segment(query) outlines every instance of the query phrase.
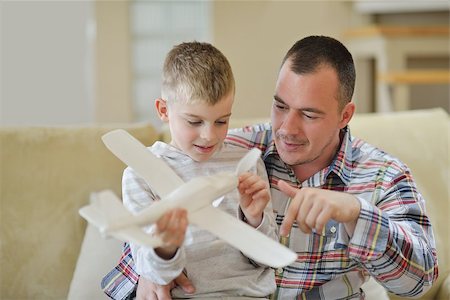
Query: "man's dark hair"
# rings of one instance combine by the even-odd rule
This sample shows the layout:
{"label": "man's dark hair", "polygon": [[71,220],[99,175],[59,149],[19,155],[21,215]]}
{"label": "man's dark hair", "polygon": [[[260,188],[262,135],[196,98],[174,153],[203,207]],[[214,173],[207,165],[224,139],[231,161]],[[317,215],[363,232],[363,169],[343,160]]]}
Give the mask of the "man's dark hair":
{"label": "man's dark hair", "polygon": [[333,38],[325,36],[309,36],[298,41],[290,48],[283,60],[282,66],[288,59],[291,64],[290,69],[297,74],[306,74],[315,72],[320,66],[330,66],[336,71],[339,81],[339,89],[338,102],[341,110],[347,103],[351,101],[355,84],[355,69],[352,56],[345,46],[340,42]]}

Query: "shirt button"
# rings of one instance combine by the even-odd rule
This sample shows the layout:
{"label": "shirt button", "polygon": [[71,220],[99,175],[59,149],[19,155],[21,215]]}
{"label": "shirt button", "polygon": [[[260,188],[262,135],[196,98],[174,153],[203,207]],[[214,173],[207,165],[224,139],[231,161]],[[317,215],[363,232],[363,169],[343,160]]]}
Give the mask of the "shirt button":
{"label": "shirt button", "polygon": [[337,227],[333,226],[330,228],[330,232],[334,234],[336,232],[336,228]]}
{"label": "shirt button", "polygon": [[283,268],[277,268],[276,272],[279,274],[283,273],[284,269],[283,271]]}

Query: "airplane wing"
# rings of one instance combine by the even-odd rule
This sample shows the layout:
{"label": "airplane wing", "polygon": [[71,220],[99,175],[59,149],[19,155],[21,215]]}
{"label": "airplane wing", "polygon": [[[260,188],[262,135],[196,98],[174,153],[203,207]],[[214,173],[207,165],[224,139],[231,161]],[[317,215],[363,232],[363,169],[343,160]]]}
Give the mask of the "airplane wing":
{"label": "airplane wing", "polygon": [[108,230],[108,228],[115,225],[115,223],[120,222],[120,220],[125,220],[133,217],[133,215],[124,208],[120,199],[110,190],[105,190],[100,192],[92,194],[91,197],[91,203],[83,207],[79,210],[80,215],[89,222],[99,228],[102,233]]}
{"label": "airplane wing", "polygon": [[109,132],[102,136],[102,139],[108,149],[127,165],[135,170],[159,196],[161,198],[163,198],[183,184],[184,182],[164,161],[158,158],[145,147],[144,145],[123,129],[118,129]]}
{"label": "airplane wing", "polygon": [[[227,214],[207,204],[205,207],[191,212],[188,217],[190,221],[218,236],[240,250],[249,257],[264,264],[275,267],[285,266],[293,262],[298,257],[295,253],[246,224]],[[162,199],[174,192],[171,196],[175,196],[177,189],[185,183],[169,166],[150,152],[145,146],[124,130],[118,129],[105,134],[102,138],[107,148],[126,164],[135,170],[151,187]],[[106,220],[108,227],[107,233],[113,235],[122,240],[132,240],[138,243],[146,243],[150,245],[154,242],[147,240],[152,238],[140,230],[137,223],[149,222],[149,216],[147,212],[131,218],[136,220],[131,222],[122,218],[116,218],[113,226],[110,221]],[[240,173],[252,165],[260,155],[257,151],[253,151],[237,168],[236,173]],[[91,209],[80,210],[80,214],[84,214],[100,224],[105,223],[104,215],[102,220],[97,209]],[[211,202],[222,194],[210,198],[210,194],[205,199],[199,198]],[[168,208],[161,204],[161,211],[157,214],[153,211],[154,217]],[[191,184],[196,186],[201,184],[195,182]]]}
{"label": "airplane wing", "polygon": [[188,215],[189,222],[209,231],[238,249],[248,257],[256,261],[275,268],[283,267],[292,263],[297,259],[297,254],[288,248],[275,241],[241,221],[230,215],[212,206],[208,206]]}
{"label": "airplane wing", "polygon": [[133,224],[133,219],[135,218],[122,204],[121,200],[110,190],[105,190],[92,195],[91,204],[83,207],[79,210],[80,215],[93,225],[99,228],[100,232],[105,235],[113,236],[119,240],[126,242],[132,242],[153,248],[163,245],[160,237],[152,236],[143,231],[141,227]]}

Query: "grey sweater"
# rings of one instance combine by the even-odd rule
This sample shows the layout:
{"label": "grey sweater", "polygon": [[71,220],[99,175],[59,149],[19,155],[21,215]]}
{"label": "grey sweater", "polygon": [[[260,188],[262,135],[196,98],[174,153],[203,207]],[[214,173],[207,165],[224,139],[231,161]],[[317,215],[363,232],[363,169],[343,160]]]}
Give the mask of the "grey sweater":
{"label": "grey sweater", "polygon": [[[167,284],[179,275],[183,270],[194,285],[197,292],[193,295],[187,295],[179,287],[172,290],[172,298],[220,297],[234,297],[238,296],[255,297],[265,297],[273,293],[276,288],[275,284],[274,271],[270,268],[252,261],[235,248],[206,231],[189,224],[184,243],[171,260],[164,260],[157,255],[153,249],[131,244],[132,255],[135,260],[137,272],[142,276],[158,284]],[[161,142],[157,142],[148,149],[154,154],[163,158],[185,182],[197,176],[205,176],[225,171],[234,171],[238,162],[245,154],[247,150],[232,146],[225,145],[206,162],[195,162],[187,155],[167,144]],[[124,204],[131,212],[136,213],[153,203],[157,198],[143,179],[138,176],[130,167],[124,170],[122,186]],[[271,203],[265,209],[263,220],[257,229],[272,238],[277,240],[277,228],[274,218]],[[226,195],[218,208],[237,217],[239,212],[239,194],[237,189]],[[256,169],[258,175],[267,181],[267,176],[263,162],[259,160]],[[153,228],[149,227],[146,231],[151,232]]]}

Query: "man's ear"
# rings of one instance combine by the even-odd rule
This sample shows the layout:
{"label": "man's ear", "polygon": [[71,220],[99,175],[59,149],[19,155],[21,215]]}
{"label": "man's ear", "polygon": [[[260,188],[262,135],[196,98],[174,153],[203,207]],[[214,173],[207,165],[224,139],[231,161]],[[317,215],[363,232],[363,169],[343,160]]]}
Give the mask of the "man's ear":
{"label": "man's ear", "polygon": [[160,119],[164,122],[168,122],[169,118],[168,117],[168,107],[166,101],[160,98],[158,98],[155,100],[155,104],[156,110]]}
{"label": "man's ear", "polygon": [[348,102],[342,110],[341,113],[341,118],[339,127],[342,129],[349,123],[355,111],[355,104],[352,102]]}

